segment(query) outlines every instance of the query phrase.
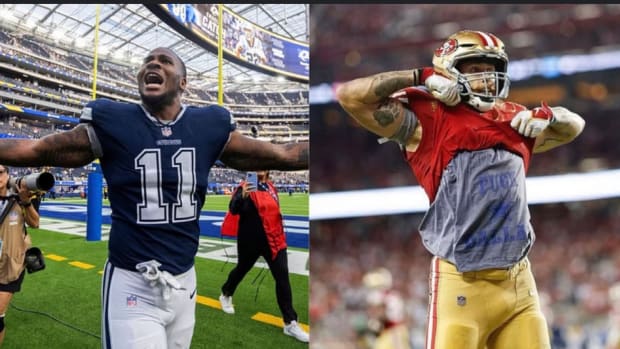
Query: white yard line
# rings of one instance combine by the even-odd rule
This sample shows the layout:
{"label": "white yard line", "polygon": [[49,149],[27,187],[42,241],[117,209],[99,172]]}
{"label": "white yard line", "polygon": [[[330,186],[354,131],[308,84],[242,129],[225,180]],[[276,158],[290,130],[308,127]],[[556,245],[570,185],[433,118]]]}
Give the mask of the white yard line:
{"label": "white yard line", "polygon": [[[236,263],[236,243],[233,241],[214,238],[200,237],[200,244],[198,250],[197,257],[232,263]],[[40,228],[47,230],[84,237],[86,242],[86,223],[77,221],[56,219],[40,217]],[[309,276],[309,254],[307,250],[303,251],[295,249],[288,249],[289,272],[296,274]],[[107,241],[109,237],[110,226],[104,224],[102,227],[102,240]],[[254,265],[257,267],[267,268],[267,264],[261,259]]]}

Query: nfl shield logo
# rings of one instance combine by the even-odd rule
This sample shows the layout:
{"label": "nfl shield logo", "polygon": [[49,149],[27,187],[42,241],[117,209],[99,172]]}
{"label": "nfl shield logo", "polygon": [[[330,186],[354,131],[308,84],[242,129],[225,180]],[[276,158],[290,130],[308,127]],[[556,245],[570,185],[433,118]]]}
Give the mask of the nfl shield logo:
{"label": "nfl shield logo", "polygon": [[465,306],[466,304],[466,297],[464,296],[457,296],[457,305],[461,306]]}
{"label": "nfl shield logo", "polygon": [[133,307],[137,306],[137,296],[135,295],[131,295],[126,298],[126,303],[127,307]]}
{"label": "nfl shield logo", "polygon": [[172,134],[172,132],[171,128],[166,126],[167,127],[162,127],[161,130],[163,136],[168,137]]}

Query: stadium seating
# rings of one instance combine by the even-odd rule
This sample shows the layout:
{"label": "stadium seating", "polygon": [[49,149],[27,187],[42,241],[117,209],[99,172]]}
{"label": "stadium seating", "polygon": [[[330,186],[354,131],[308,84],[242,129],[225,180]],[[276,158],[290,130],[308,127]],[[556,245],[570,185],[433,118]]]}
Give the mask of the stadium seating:
{"label": "stadium seating", "polygon": [[[58,122],[51,120],[61,129],[67,128],[67,123],[75,124],[82,108],[90,99],[92,76],[91,69],[94,59],[79,53],[63,54],[63,49],[55,48],[30,36],[3,33],[0,37],[0,93],[4,92],[2,101],[21,106],[26,106],[45,113],[50,113],[75,118],[75,121],[65,120]],[[239,129],[242,133],[250,135],[251,126],[261,126],[261,138],[276,142],[309,140],[308,96],[307,91],[244,93],[228,90],[224,94],[224,105],[229,108],[238,119]],[[135,83],[136,68],[100,60],[98,76],[98,96],[127,101],[138,101],[139,97]],[[184,97],[185,102],[197,106],[215,104],[217,100],[217,91],[207,91],[190,87]],[[25,77],[23,71],[29,72]]]}

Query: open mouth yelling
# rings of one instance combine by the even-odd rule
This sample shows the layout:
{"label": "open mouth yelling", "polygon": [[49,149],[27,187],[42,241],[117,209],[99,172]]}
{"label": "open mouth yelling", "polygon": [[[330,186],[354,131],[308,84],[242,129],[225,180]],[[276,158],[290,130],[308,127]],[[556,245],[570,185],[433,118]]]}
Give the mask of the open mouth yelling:
{"label": "open mouth yelling", "polygon": [[158,89],[163,85],[164,79],[159,74],[152,72],[148,72],[150,73],[145,74],[144,79],[145,87],[147,90],[154,89]]}

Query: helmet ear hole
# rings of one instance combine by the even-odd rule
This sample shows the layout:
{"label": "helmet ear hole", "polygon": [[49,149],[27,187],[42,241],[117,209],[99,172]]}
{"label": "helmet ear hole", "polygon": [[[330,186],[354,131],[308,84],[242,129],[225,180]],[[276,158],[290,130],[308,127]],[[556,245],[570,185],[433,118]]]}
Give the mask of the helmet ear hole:
{"label": "helmet ear hole", "polygon": [[467,92],[470,90],[469,85],[468,83],[461,78],[458,81],[459,89],[459,93],[461,96],[461,101],[466,102],[469,100],[470,95],[471,94]]}

